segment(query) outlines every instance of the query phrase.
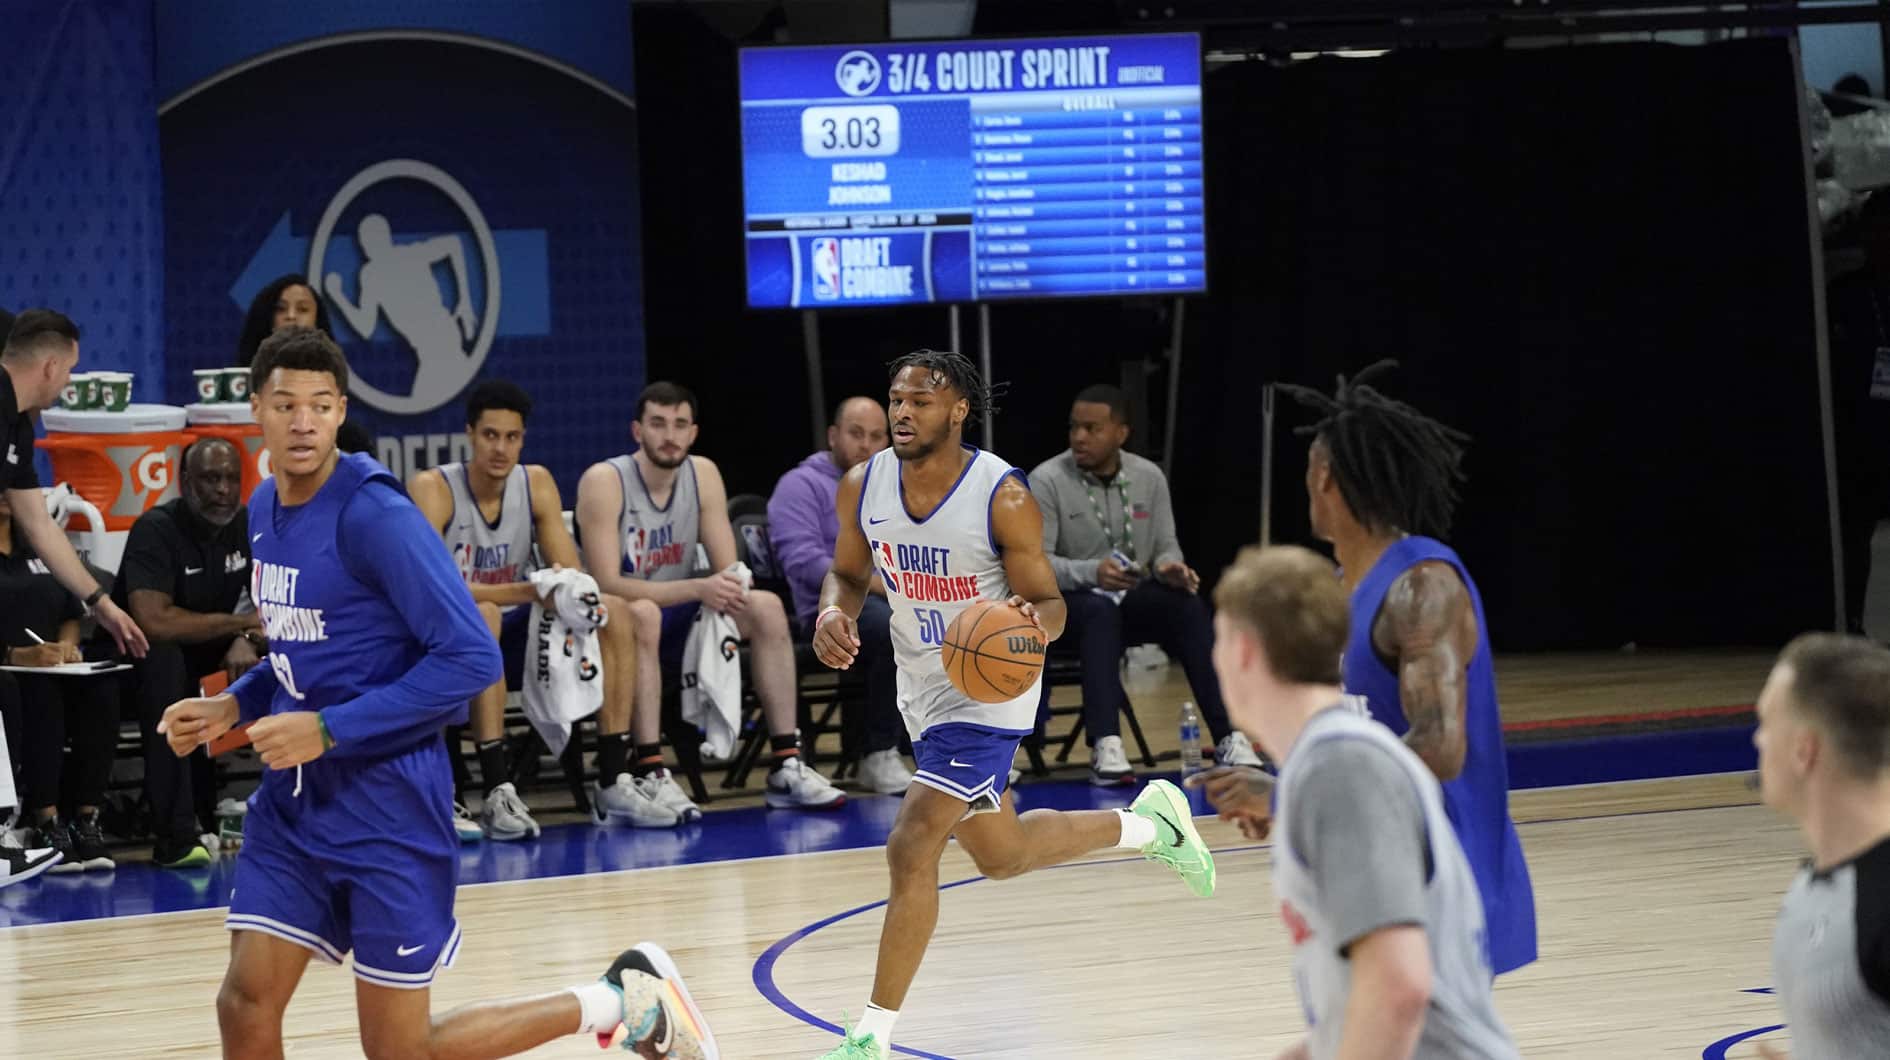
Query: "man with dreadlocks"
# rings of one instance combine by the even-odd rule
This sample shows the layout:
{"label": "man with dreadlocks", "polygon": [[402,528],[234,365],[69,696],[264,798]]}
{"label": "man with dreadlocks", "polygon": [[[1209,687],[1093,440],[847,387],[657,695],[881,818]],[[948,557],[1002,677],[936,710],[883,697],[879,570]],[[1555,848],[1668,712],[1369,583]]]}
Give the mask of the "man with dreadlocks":
{"label": "man with dreadlocks", "polygon": [[[1456,553],[1436,538],[1449,530],[1467,437],[1368,385],[1396,362],[1380,361],[1348,381],[1342,377],[1333,396],[1295,385],[1282,388],[1323,417],[1298,433],[1312,435],[1306,477],[1313,534],[1333,545],[1351,601],[1351,635],[1342,659],[1345,691],[1364,700],[1373,716],[1402,738],[1442,782],[1446,808],[1473,870],[1484,906],[1489,956],[1496,975],[1532,963],[1538,952],[1530,877],[1508,808],[1508,780],[1490,642],[1479,592]],[[1265,796],[1229,774],[1204,779],[1211,801],[1253,834],[1266,809]]]}
{"label": "man with dreadlocks", "polygon": [[[953,618],[977,600],[1007,600],[1054,640],[1063,631],[1067,610],[1043,546],[1041,510],[1019,472],[1000,458],[963,443],[964,425],[989,410],[990,390],[964,356],[921,349],[893,362],[888,408],[892,446],[845,473],[837,492],[840,532],[815,621],[814,650],[824,664],[842,670],[852,665],[861,644],[854,625],[872,578],[881,577],[894,607],[891,634],[897,665],[897,700],[913,742],[917,771],[886,845],[891,883],[872,994],[862,1020],[824,1060],[883,1060],[890,1052],[892,1027],[937,924],[939,859],[953,834],[984,875],[1005,879],[1112,846],[1135,850],[1174,869],[1198,896],[1214,891],[1214,861],[1194,828],[1185,796],[1165,780],[1150,784],[1127,811],[1035,811],[1018,816],[1006,783],[1018,741],[1033,729],[1039,696],[1037,684],[1009,702],[982,705],[956,690],[944,673],[938,645]],[[969,599],[957,586],[975,580],[977,594]],[[903,573],[946,575],[934,578],[900,578]]]}

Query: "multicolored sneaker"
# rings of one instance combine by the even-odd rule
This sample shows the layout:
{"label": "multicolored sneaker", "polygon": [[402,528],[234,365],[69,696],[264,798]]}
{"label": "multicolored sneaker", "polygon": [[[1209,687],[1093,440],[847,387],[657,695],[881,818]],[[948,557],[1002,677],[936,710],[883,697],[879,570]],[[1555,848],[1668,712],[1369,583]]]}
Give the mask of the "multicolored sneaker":
{"label": "multicolored sneaker", "polygon": [[1155,779],[1131,803],[1131,812],[1155,823],[1156,838],[1140,850],[1146,858],[1169,866],[1179,874],[1196,896],[1206,897],[1214,894],[1216,871],[1211,853],[1195,828],[1191,808],[1184,794],[1169,781]]}
{"label": "multicolored sneaker", "polygon": [[673,959],[657,944],[644,942],[621,954],[602,978],[623,996],[623,1020],[612,1032],[596,1034],[600,1049],[617,1046],[645,1060],[719,1060],[720,1055],[713,1035],[687,989]]}
{"label": "multicolored sneaker", "polygon": [[822,1056],[819,1060],[886,1060],[888,1051],[878,1043],[873,1035],[856,1036],[852,1027],[848,1026],[844,1028],[842,1044],[834,1050]]}

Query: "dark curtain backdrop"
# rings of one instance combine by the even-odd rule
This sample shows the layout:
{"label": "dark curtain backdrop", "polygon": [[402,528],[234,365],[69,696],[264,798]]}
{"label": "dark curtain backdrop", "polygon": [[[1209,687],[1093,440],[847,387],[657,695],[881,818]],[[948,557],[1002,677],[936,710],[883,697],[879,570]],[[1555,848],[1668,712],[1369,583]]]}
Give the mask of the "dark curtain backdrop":
{"label": "dark curtain backdrop", "polygon": [[[1502,649],[1773,642],[1830,620],[1830,580],[1817,418],[1807,235],[1790,54],[1779,40],[1694,48],[1630,45],[1523,51],[1416,51],[1374,60],[1320,60],[1285,69],[1242,63],[1212,74],[1207,87],[1211,295],[1190,301],[1174,489],[1184,547],[1209,579],[1258,531],[1261,385],[1270,380],[1321,384],[1386,354],[1405,362],[1392,389],[1475,436],[1455,540],[1478,578]],[[732,493],[765,492],[812,447],[799,315],[744,310],[735,46],[682,8],[636,7],[650,378],[684,381],[703,397],[701,451],[722,463]],[[1012,384],[998,421],[998,452],[1027,469],[1062,449],[1069,398],[1086,382],[1116,381],[1167,342],[1165,305],[1101,300],[994,307],[994,375]],[[884,391],[883,362],[908,348],[947,342],[947,311],[931,308],[822,314],[826,398]],[[1284,408],[1274,509],[1276,540],[1304,540],[1303,443],[1285,429],[1304,419]],[[963,310],[967,353],[975,353],[976,309]]]}

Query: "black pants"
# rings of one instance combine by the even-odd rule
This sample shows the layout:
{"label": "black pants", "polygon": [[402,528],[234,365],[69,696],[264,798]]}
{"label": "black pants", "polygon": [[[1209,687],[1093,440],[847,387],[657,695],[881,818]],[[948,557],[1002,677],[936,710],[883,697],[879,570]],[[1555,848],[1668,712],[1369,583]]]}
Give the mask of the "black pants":
{"label": "black pants", "polygon": [[[1074,647],[1081,657],[1084,719],[1088,743],[1120,733],[1119,711],[1128,698],[1120,679],[1120,661],[1125,644],[1157,643],[1183,666],[1200,713],[1216,743],[1231,731],[1212,662],[1213,626],[1205,603],[1199,596],[1166,585],[1149,578],[1127,592],[1119,604],[1109,597],[1086,589],[1064,594],[1068,615],[1065,631],[1055,648]],[[1050,689],[1046,683],[1039,715],[1040,724],[1048,709]]]}
{"label": "black pants", "polygon": [[145,772],[146,794],[152,809],[152,830],[162,839],[193,841],[214,818],[215,792],[213,766],[206,750],[200,748],[182,759],[174,755],[166,739],[155,731],[165,709],[177,700],[198,696],[202,677],[221,670],[222,660],[234,638],[191,644],[153,642],[146,658],[137,664],[136,685]]}
{"label": "black pants", "polygon": [[861,643],[856,665],[864,665],[867,688],[865,724],[865,751],[869,753],[897,748],[904,729],[897,705],[896,684],[896,668],[890,634],[891,606],[885,597],[869,593],[856,623]]}
{"label": "black pants", "polygon": [[118,682],[110,677],[55,677],[0,672],[0,708],[9,718],[9,745],[18,767],[21,808],[34,810],[63,807],[69,812],[76,806],[100,806],[110,779],[118,724]]}

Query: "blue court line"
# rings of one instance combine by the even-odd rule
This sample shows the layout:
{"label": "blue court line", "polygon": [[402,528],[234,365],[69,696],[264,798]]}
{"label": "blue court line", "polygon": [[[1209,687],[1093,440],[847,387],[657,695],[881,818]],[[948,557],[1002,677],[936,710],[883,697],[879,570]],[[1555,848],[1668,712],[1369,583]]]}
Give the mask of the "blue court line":
{"label": "blue court line", "polygon": [[1725,1060],[1731,1047],[1745,1041],[1785,1029],[1784,1024],[1758,1028],[1730,1036],[1711,1044],[1702,1051],[1702,1060]]}

